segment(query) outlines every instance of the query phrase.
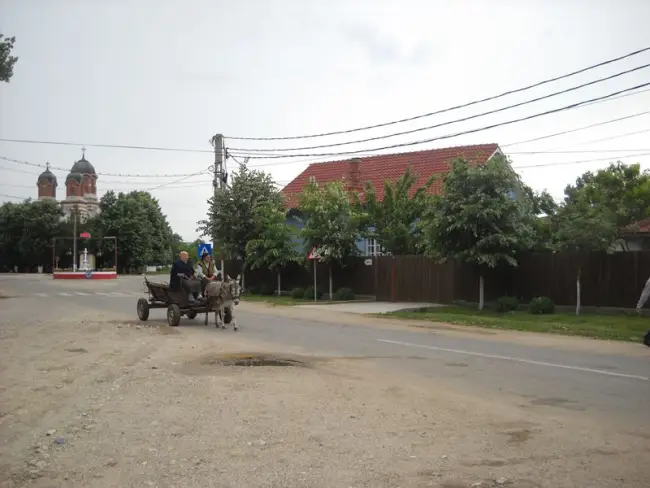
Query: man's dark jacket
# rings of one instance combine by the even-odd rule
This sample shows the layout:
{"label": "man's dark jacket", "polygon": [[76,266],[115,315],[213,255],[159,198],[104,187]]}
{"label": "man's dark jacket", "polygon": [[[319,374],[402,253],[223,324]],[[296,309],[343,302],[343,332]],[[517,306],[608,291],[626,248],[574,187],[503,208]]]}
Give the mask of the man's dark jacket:
{"label": "man's dark jacket", "polygon": [[173,265],[170,274],[170,289],[175,291],[180,290],[181,286],[181,279],[177,274],[185,274],[189,278],[193,277],[194,273],[194,268],[191,261],[189,260],[185,263],[179,259]]}

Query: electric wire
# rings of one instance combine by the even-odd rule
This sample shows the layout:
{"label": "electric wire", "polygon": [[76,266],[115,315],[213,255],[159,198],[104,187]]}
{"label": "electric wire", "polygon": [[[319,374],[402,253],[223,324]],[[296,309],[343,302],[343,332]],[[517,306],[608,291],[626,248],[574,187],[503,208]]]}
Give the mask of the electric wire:
{"label": "electric wire", "polygon": [[250,137],[228,136],[227,138],[233,140],[251,140],[258,141],[281,140],[304,139],[351,133],[366,130],[407,122],[464,108],[535,88],[550,83],[574,76],[621,60],[635,56],[650,50],[650,46],[642,49],[611,59],[559,76],[540,81],[534,84],[511,90],[495,95],[463,104],[428,113],[383,123],[358,128],[328,132],[308,135],[276,137]]}
{"label": "electric wire", "polygon": [[290,148],[230,148],[231,151],[240,151],[254,153],[308,150],[342,146],[362,143],[386,139],[442,127],[506,111],[511,109],[516,108],[564,94],[618,77],[643,69],[650,67],[650,63],[643,65],[605,77],[578,85],[566,89],[542,96],[484,112],[432,125],[384,135],[351,141]]}
{"label": "electric wire", "polygon": [[[538,113],[522,117],[477,128],[444,135],[417,141],[408,142],[374,148],[370,151],[379,151],[389,149],[414,146],[431,142],[453,138],[463,135],[471,134],[528,120],[573,109],[595,100],[602,100],[623,93],[643,87],[650,86],[650,81],[636,86],[620,90],[609,94]],[[340,151],[342,152],[303,154],[267,155],[262,156],[248,153],[246,154],[236,154],[239,156],[246,156],[252,159],[270,159],[300,157],[331,156],[339,156],[355,154],[358,151]]]}

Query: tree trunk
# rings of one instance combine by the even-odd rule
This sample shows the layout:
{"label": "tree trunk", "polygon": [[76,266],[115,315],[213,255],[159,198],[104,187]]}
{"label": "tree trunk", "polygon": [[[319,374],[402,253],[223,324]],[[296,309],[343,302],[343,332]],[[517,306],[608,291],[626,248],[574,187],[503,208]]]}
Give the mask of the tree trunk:
{"label": "tree trunk", "polygon": [[333,298],[333,289],[332,270],[332,266],[330,262],[329,267],[329,300],[331,301]]}
{"label": "tree trunk", "polygon": [[279,269],[277,272],[277,294],[279,298],[281,295],[281,272]]}
{"label": "tree trunk", "polygon": [[479,300],[478,311],[482,311],[484,307],[484,278],[482,274],[481,274],[479,278]]}
{"label": "tree trunk", "polygon": [[578,268],[576,284],[576,313],[577,317],[580,313],[581,303],[581,286],[580,282],[581,274],[581,270],[582,269]]}

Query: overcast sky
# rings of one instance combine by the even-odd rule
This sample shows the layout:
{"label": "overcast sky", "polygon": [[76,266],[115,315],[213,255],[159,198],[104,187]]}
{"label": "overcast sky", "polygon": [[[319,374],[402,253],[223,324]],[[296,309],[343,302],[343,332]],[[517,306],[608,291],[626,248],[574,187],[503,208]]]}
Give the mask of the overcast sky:
{"label": "overcast sky", "polygon": [[[434,111],[515,89],[650,46],[650,1],[646,0],[389,0],[242,0],[238,2],[217,0],[0,0],[0,34],[16,37],[15,54],[20,57],[10,84],[0,83],[0,138],[70,142],[72,146],[0,142],[1,157],[58,167],[59,199],[65,197],[64,178],[86,144],[86,155],[100,174],[97,184],[100,196],[109,189],[124,191],[164,186],[154,191],[174,230],[188,240],[195,238],[196,221],[205,216],[206,202],[212,190],[209,175],[195,176],[175,185],[168,184],[180,178],[109,176],[100,173],[178,175],[201,172],[213,162],[208,141],[213,135],[263,137],[311,134],[366,126]],[[650,114],[534,142],[510,144],[650,110],[650,86],[641,93],[462,136],[391,151],[395,152],[467,144],[496,142],[512,157],[514,167],[544,165],[519,170],[525,181],[535,189],[547,189],[558,199],[565,186],[585,171],[606,167],[611,159],[650,165]],[[313,139],[262,142],[225,140],[233,148],[287,148],[353,141],[446,122],[541,96],[649,63],[650,51],[552,84],[457,111],[369,131]],[[650,82],[650,67],[573,92],[473,120],[373,142],[307,151],[311,153],[365,150],[446,135],[547,111]],[[35,198],[38,168],[0,160],[0,194]],[[250,160],[250,166],[264,165],[278,183],[287,183],[307,166],[307,157],[278,160]],[[209,152],[178,152],[96,147],[92,144],[185,148]],[[312,161],[343,159],[319,157]],[[229,159],[229,171],[237,164]]]}

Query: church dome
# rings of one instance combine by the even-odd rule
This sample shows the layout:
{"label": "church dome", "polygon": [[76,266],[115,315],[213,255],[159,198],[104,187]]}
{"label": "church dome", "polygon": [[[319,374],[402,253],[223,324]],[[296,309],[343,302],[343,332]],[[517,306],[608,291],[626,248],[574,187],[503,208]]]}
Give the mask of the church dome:
{"label": "church dome", "polygon": [[77,172],[70,172],[67,176],[66,181],[66,185],[69,180],[73,179],[80,183],[82,182],[83,176],[81,173]]}
{"label": "church dome", "polygon": [[44,181],[54,186],[57,186],[57,179],[55,175],[50,171],[49,166],[49,162],[48,164],[47,162],[45,171],[41,173],[38,177],[37,181],[37,185]]}
{"label": "church dome", "polygon": [[85,149],[82,149],[83,154],[81,159],[73,164],[69,176],[73,174],[79,174],[83,175],[87,174],[96,176],[96,172],[93,166],[85,157]]}

